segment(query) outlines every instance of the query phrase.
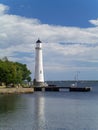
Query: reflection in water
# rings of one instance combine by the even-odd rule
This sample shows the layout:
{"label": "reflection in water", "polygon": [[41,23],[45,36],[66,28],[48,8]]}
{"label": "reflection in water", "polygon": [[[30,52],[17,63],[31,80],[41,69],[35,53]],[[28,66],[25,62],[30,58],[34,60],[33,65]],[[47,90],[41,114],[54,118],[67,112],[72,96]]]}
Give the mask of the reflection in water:
{"label": "reflection in water", "polygon": [[17,100],[18,100],[17,95],[11,94],[13,95],[8,95],[4,94],[6,95],[0,95],[0,113],[8,113],[10,111],[15,111],[16,110],[16,106]]}
{"label": "reflection in water", "polygon": [[35,118],[36,129],[39,130],[44,130],[45,128],[45,99],[43,93],[36,93],[35,100],[35,114],[36,120]]}

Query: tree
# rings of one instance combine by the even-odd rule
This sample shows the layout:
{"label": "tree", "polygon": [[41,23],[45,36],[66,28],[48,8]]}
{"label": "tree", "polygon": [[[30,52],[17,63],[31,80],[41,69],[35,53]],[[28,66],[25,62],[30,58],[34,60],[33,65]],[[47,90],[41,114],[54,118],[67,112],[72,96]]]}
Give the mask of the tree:
{"label": "tree", "polygon": [[3,82],[7,85],[11,83],[15,84],[19,84],[20,82],[20,85],[23,81],[27,80],[29,83],[31,80],[30,73],[31,75],[30,69],[29,71],[26,65],[27,64],[23,64],[18,62],[14,62],[10,61],[6,58],[6,60],[2,59],[4,60],[0,60],[0,82],[2,83]]}
{"label": "tree", "polygon": [[30,70],[28,70],[26,64],[22,64],[17,62],[15,63],[17,66],[17,71],[20,71],[22,75],[22,81],[23,81],[27,80],[28,82],[31,81],[30,73],[31,74]]}

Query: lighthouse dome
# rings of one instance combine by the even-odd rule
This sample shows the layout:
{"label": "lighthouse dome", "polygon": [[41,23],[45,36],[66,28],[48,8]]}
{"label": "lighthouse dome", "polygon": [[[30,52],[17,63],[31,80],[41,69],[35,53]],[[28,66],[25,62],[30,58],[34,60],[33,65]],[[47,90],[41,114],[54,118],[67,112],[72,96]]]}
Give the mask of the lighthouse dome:
{"label": "lighthouse dome", "polygon": [[36,42],[37,43],[42,43],[39,38]]}

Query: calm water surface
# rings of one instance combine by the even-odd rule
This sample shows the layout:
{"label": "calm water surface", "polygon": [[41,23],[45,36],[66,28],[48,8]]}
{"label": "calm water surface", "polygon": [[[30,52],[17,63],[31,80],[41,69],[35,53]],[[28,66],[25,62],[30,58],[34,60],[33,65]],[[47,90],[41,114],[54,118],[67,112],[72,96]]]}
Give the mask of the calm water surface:
{"label": "calm water surface", "polygon": [[33,94],[26,94],[4,95],[0,95],[0,130],[98,130],[98,90],[97,86],[93,86],[93,90],[90,92],[76,93],[78,92],[45,92],[47,93],[41,92],[36,92]]}

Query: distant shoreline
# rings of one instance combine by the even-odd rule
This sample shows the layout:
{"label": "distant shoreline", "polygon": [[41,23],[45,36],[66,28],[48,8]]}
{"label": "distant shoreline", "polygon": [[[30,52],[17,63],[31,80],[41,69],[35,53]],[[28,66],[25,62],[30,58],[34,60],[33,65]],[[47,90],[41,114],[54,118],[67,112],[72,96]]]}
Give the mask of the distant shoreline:
{"label": "distant shoreline", "polygon": [[[73,82],[77,80],[48,80],[48,81],[45,82]],[[80,82],[98,82],[98,80],[78,80]]]}

